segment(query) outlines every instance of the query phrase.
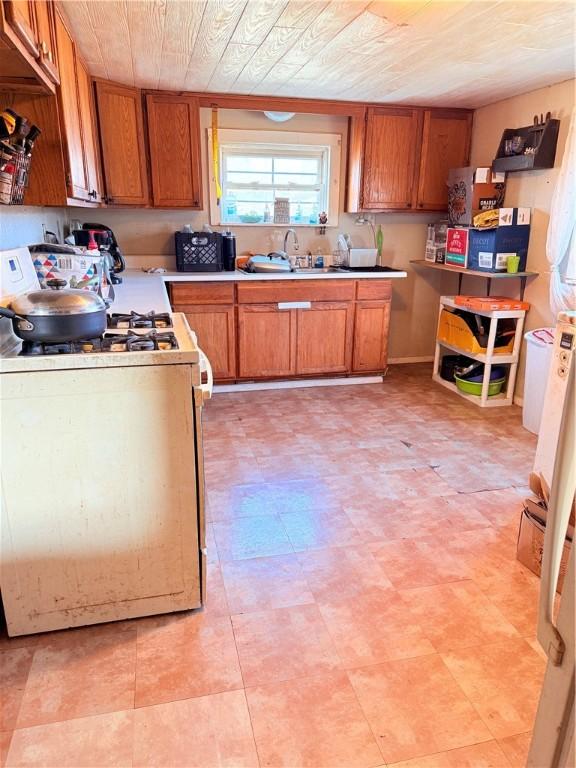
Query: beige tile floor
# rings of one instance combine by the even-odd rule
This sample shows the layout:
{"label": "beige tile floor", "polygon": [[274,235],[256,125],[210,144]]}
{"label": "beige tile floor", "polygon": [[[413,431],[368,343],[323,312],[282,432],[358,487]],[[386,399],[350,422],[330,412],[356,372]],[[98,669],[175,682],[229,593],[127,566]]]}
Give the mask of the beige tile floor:
{"label": "beige tile floor", "polygon": [[524,763],[545,662],[534,639],[539,581],[515,560],[515,535],[536,439],[522,429],[519,408],[480,410],[432,384],[427,366],[394,366],[384,384],[217,395],[206,409],[206,469],[208,492],[208,604],[205,610],[18,639],[1,638],[0,751],[2,766],[207,768],[252,766],[298,768],[520,768]]}

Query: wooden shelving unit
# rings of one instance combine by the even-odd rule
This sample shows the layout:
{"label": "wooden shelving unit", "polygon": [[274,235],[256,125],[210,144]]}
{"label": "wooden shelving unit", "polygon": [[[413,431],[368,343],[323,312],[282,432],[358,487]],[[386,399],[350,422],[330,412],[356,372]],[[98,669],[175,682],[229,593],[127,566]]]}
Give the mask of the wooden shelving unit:
{"label": "wooden shelving unit", "polygon": [[493,279],[520,279],[520,299],[523,299],[526,285],[527,278],[537,277],[539,273],[526,271],[514,273],[500,272],[490,273],[483,271],[468,269],[440,263],[429,262],[423,259],[411,260],[410,263],[416,265],[442,271],[451,272],[458,274],[458,289],[457,294],[462,294],[462,281],[464,276],[480,277],[487,280],[487,295],[490,295],[491,287]]}
{"label": "wooden shelving unit", "polygon": [[[494,310],[490,311],[468,310],[456,304],[453,297],[443,296],[440,301],[433,374],[431,379],[480,407],[498,407],[513,405],[513,397],[526,310]],[[466,311],[491,319],[486,353],[471,353],[461,348],[438,339],[438,331],[442,309],[446,307]],[[443,348],[485,364],[481,397],[461,392],[457,387],[455,382],[447,381],[440,376],[440,368]],[[494,346],[496,337],[497,325],[499,319],[516,319],[516,325],[513,349],[511,354],[500,354],[496,352]],[[509,365],[509,369],[505,392],[489,398],[488,393],[492,365]]]}

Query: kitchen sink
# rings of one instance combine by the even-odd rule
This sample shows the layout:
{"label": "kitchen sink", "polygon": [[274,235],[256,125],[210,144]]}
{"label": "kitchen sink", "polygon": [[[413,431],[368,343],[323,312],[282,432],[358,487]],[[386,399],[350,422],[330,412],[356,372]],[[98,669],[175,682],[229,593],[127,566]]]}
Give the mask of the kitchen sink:
{"label": "kitchen sink", "polygon": [[295,273],[310,274],[314,273],[319,274],[327,273],[333,270],[329,267],[318,268],[302,267],[296,267],[291,270]]}

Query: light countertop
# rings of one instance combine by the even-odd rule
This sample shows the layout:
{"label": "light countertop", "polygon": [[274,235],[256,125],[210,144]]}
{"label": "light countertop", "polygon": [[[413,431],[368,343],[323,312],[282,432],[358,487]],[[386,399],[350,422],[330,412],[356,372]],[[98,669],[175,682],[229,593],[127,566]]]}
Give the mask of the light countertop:
{"label": "light countertop", "polygon": [[307,280],[312,279],[316,280],[351,279],[395,279],[407,277],[407,272],[401,270],[390,272],[325,272],[319,269],[313,272],[288,272],[266,273],[250,273],[239,270],[232,272],[208,272],[200,273],[166,272],[160,276],[167,282],[238,282],[272,280]]}
{"label": "light countertop", "polygon": [[129,268],[120,275],[124,281],[114,287],[116,297],[110,311],[124,313],[133,310],[143,312],[152,311],[168,313],[171,309],[165,283],[170,282],[241,282],[269,280],[284,280],[385,279],[396,279],[408,277],[405,271],[363,273],[320,272],[316,273],[296,273],[292,272],[268,274],[262,273],[247,273],[240,271],[224,272],[187,273],[170,271],[163,273],[146,273],[137,269]]}

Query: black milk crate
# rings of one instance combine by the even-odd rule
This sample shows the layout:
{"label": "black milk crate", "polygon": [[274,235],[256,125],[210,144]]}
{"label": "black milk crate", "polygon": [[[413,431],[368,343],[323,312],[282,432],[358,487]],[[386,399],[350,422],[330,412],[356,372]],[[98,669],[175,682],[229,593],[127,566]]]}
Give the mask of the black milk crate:
{"label": "black milk crate", "polygon": [[220,233],[193,232],[175,232],[175,238],[177,270],[184,272],[209,272],[222,271],[223,267],[222,254],[222,237]]}

